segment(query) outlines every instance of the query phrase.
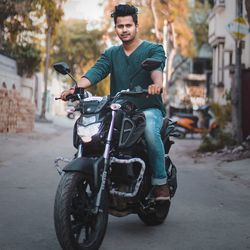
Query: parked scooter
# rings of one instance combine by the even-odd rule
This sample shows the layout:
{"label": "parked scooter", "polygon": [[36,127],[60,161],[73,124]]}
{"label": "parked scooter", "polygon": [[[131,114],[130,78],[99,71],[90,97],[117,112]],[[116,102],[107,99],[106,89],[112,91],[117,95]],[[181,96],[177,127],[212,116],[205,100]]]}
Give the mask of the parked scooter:
{"label": "parked scooter", "polygon": [[175,113],[171,118],[171,120],[176,122],[176,126],[175,130],[179,133],[180,137],[181,138],[185,138],[186,134],[190,134],[188,133],[195,134],[197,133],[202,134],[206,132],[208,132],[214,138],[219,128],[219,124],[216,122],[214,113],[210,109],[209,105],[205,105],[200,107],[196,110],[197,115],[192,114],[180,113]]}
{"label": "parked scooter", "polygon": [[70,119],[74,120],[75,118],[75,113],[72,111],[68,111],[67,109],[67,117]]}

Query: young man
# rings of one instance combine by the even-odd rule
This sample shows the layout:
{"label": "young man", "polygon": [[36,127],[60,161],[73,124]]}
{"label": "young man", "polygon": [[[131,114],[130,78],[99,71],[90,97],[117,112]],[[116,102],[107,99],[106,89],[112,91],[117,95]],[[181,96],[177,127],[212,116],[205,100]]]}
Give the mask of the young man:
{"label": "young man", "polygon": [[[112,97],[119,91],[130,88],[131,90],[134,86],[139,85],[143,88],[148,89],[149,97],[136,98],[137,107],[144,111],[146,119],[145,137],[147,142],[149,157],[153,172],[152,181],[154,195],[156,200],[170,200],[169,190],[167,184],[167,176],[165,168],[164,149],[160,134],[160,130],[163,122],[163,116],[165,113],[160,94],[163,84],[163,70],[165,63],[165,54],[162,46],[145,41],[140,40],[137,36],[138,28],[138,12],[137,8],[131,5],[117,5],[114,11],[111,15],[114,19],[116,33],[123,44],[119,46],[114,46],[105,51],[97,61],[93,67],[82,77],[78,83],[78,87],[85,88],[93,84],[96,84],[110,74],[111,79],[110,88]],[[150,72],[142,71],[131,81],[131,76],[141,67],[140,64],[147,58],[154,58],[163,61],[161,68]],[[61,97],[64,101],[67,95],[74,92],[74,90],[68,90],[61,93]]]}

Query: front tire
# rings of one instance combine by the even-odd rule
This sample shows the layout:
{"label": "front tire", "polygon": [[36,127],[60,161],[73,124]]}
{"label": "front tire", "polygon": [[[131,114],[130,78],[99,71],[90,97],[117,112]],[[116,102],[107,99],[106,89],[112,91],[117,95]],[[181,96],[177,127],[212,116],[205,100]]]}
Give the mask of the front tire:
{"label": "front tire", "polygon": [[91,177],[87,177],[80,173],[75,172],[71,173],[69,172],[64,174],[59,184],[56,194],[54,209],[54,216],[55,228],[58,240],[62,248],[66,250],[94,250],[99,248],[103,240],[106,230],[108,219],[107,195],[104,192],[101,209],[96,216],[93,212],[96,196],[93,185],[93,181]]}

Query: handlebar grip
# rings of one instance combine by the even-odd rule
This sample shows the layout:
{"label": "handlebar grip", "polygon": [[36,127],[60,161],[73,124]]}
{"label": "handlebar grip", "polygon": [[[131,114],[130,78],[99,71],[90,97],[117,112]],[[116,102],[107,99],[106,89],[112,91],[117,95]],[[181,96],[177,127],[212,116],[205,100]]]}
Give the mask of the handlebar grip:
{"label": "handlebar grip", "polygon": [[[66,101],[70,101],[69,100],[74,98],[74,95],[72,94],[70,94],[66,96]],[[55,100],[62,100],[62,98],[60,97],[55,97]]]}
{"label": "handlebar grip", "polygon": [[66,96],[66,101],[68,101],[74,97],[74,95],[72,94],[70,94]]}

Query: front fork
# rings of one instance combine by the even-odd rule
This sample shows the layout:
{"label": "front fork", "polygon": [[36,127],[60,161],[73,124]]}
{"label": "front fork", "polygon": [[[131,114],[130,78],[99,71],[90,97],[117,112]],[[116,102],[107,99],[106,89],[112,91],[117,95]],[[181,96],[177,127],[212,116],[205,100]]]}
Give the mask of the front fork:
{"label": "front fork", "polygon": [[96,200],[95,207],[93,210],[93,213],[96,214],[98,213],[100,208],[101,204],[102,197],[106,186],[107,177],[109,169],[110,159],[110,154],[111,141],[113,133],[115,119],[116,113],[116,109],[117,111],[120,107],[120,105],[118,104],[113,104],[111,105],[112,113],[112,117],[110,125],[107,139],[103,156],[104,160],[104,165],[101,182],[99,190],[97,196]]}

